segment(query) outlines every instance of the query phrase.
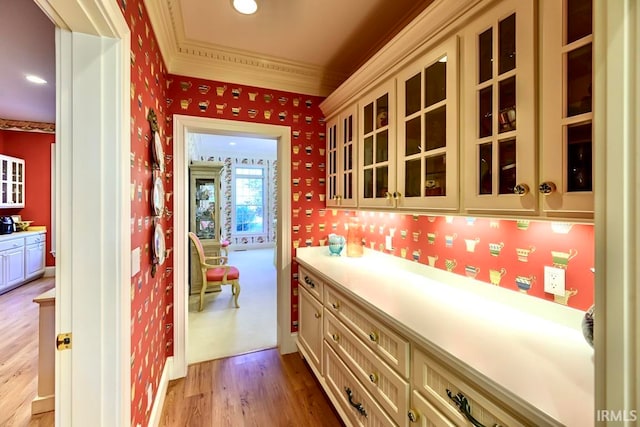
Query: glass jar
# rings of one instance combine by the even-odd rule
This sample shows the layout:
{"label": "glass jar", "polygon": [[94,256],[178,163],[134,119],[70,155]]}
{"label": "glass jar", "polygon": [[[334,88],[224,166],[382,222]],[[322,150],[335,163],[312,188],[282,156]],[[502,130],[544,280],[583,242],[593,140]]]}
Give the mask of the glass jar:
{"label": "glass jar", "polygon": [[361,257],[363,254],[362,233],[362,229],[360,224],[357,218],[354,218],[349,221],[348,225],[347,236],[347,251],[346,253],[348,257]]}

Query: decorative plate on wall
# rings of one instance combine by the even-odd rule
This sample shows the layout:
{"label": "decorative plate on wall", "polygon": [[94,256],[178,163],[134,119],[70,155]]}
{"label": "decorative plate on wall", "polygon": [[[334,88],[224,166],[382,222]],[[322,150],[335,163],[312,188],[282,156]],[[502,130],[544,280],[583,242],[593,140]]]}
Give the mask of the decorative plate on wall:
{"label": "decorative plate on wall", "polygon": [[160,265],[164,263],[166,255],[166,247],[165,236],[164,231],[162,225],[158,222],[155,227],[153,239],[153,244],[154,256],[157,260],[157,264]]}
{"label": "decorative plate on wall", "polygon": [[161,138],[158,132],[154,132],[154,137],[153,152],[154,162],[160,171],[160,172],[164,172],[165,166],[164,157],[165,157]]}
{"label": "decorative plate on wall", "polygon": [[159,176],[155,178],[152,193],[152,206],[155,216],[162,216],[164,208],[164,203],[165,195],[163,181]]}

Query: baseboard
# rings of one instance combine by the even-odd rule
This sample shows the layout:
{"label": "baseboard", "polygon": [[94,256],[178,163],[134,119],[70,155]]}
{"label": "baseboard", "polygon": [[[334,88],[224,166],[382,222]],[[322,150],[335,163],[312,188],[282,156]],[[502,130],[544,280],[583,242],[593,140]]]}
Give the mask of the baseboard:
{"label": "baseboard", "polygon": [[168,387],[170,374],[173,364],[173,357],[168,357],[165,364],[158,386],[150,416],[148,425],[151,427],[157,427],[160,422],[164,403]]}
{"label": "baseboard", "polygon": [[283,338],[279,344],[279,348],[280,354],[286,354],[293,353],[298,351],[297,344],[297,332],[289,335]]}
{"label": "baseboard", "polygon": [[55,275],[55,266],[47,266],[46,268],[45,266],[45,271],[43,277],[54,277]]}

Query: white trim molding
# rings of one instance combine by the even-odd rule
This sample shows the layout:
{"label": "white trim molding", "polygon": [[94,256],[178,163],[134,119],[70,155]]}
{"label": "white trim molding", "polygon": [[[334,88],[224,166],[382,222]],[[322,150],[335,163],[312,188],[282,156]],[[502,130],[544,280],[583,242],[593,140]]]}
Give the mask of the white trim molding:
{"label": "white trim molding", "polygon": [[608,425],[604,415],[614,415],[619,422],[615,425],[636,426],[640,417],[640,391],[638,380],[640,372],[640,269],[638,264],[640,243],[640,200],[638,189],[640,178],[640,68],[638,64],[640,45],[640,8],[635,1],[618,1],[594,0],[594,59],[595,81],[594,87],[595,207],[595,235],[596,261],[594,330],[596,379],[596,425]]}
{"label": "white trim molding", "polygon": [[174,115],[173,137],[174,145],[173,161],[174,167],[174,204],[173,227],[175,231],[173,280],[174,286],[174,353],[170,379],[185,377],[187,373],[188,323],[188,300],[187,296],[189,243],[187,235],[188,227],[188,142],[187,133],[201,133],[277,139],[278,161],[278,216],[276,244],[277,304],[277,337],[279,350],[283,354],[295,351],[295,335],[291,335],[291,265],[292,257],[290,245],[291,237],[291,170],[291,127],[229,120],[213,119],[181,115]]}

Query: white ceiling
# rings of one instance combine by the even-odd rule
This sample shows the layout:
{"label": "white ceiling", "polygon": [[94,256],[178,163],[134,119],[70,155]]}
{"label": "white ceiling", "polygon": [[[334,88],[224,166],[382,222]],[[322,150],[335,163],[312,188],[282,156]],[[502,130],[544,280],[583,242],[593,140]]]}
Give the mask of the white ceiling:
{"label": "white ceiling", "polygon": [[[265,87],[315,95],[327,96],[433,0],[258,0],[259,8],[255,15],[246,16],[233,11],[230,0],[144,0],[164,58],[170,73]],[[3,55],[0,68],[0,118],[55,123],[55,60],[54,27],[32,0],[0,0],[0,51]],[[39,74],[49,82],[42,87],[35,87],[24,80],[25,73]]]}

